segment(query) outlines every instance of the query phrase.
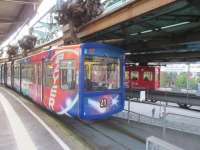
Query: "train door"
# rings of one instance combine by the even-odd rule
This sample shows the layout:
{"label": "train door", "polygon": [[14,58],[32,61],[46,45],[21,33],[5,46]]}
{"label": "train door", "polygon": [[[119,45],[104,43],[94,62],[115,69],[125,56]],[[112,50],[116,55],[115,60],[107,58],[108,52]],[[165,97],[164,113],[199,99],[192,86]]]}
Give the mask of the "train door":
{"label": "train door", "polygon": [[1,65],[0,70],[1,70],[0,75],[1,76],[0,81],[1,79],[0,83],[3,84],[3,78],[2,73],[3,75],[3,70],[2,69],[3,65]]}
{"label": "train door", "polygon": [[22,91],[22,64],[20,62],[19,69],[19,78],[20,90],[20,94]]}
{"label": "train door", "polygon": [[[69,108],[73,106],[73,108],[69,111],[71,115],[76,116],[78,116],[80,111],[79,112],[78,89],[78,68],[78,61],[77,56],[71,57],[70,55],[66,54],[64,60],[60,61],[59,73],[60,75],[59,89],[58,90],[60,96],[61,94],[63,100],[67,98],[63,98],[65,97],[68,97],[68,102],[66,106],[67,107]],[[61,105],[63,102],[60,101]],[[72,102],[70,103],[70,98]],[[57,106],[59,105],[57,104],[56,104]]]}
{"label": "train door", "polygon": [[5,68],[5,64],[3,64],[2,67],[2,84],[5,84],[5,79],[6,73]]}
{"label": "train door", "polygon": [[0,82],[2,85],[2,66],[4,65],[1,65],[0,68]]}
{"label": "train door", "polygon": [[42,63],[38,63],[36,67],[36,74],[37,78],[36,76],[37,80],[37,100],[39,104],[42,104],[43,99],[42,96],[43,98],[42,94],[43,96],[42,83]]}
{"label": "train door", "polygon": [[7,64],[5,62],[4,67],[4,76],[3,81],[4,79],[3,83],[4,81],[4,85],[7,85]]}
{"label": "train door", "polygon": [[13,89],[14,85],[14,63],[12,61],[11,66],[11,86]]}
{"label": "train door", "polygon": [[8,62],[7,65],[7,69],[6,67],[7,71],[7,78],[6,85],[9,87],[11,87],[12,83],[11,85],[11,62]]}

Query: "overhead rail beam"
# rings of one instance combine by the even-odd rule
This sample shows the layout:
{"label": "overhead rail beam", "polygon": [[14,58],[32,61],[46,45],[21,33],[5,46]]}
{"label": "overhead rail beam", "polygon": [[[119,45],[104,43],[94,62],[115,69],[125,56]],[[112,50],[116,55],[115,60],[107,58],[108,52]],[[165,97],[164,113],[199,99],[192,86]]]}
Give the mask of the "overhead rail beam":
{"label": "overhead rail beam", "polygon": [[127,5],[116,11],[112,12],[111,13],[101,17],[89,23],[82,28],[78,34],[78,38],[79,36],[81,38],[92,34],[103,30],[113,26],[114,25],[118,24],[123,22],[134,18],[148,12],[153,10],[167,5],[176,1],[177,0],[137,0],[130,3],[127,4]]}

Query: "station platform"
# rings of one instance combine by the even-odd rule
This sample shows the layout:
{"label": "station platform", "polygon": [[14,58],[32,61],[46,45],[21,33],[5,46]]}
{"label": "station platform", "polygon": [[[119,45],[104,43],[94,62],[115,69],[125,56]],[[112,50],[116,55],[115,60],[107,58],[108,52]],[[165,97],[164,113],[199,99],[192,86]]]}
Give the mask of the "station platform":
{"label": "station platform", "polygon": [[[85,122],[80,122],[79,120],[67,118],[62,116],[60,117],[49,112],[43,109],[29,100],[20,96],[20,95],[6,88],[0,87],[0,150],[45,150],[62,150],[60,149],[69,150],[95,150],[107,149],[112,150],[122,150],[126,149],[141,150],[145,150],[145,142],[148,137],[153,135],[162,139],[162,128],[137,122],[131,121],[128,124],[127,120],[113,117],[107,120],[89,123]],[[166,138],[165,140],[180,147],[185,148],[185,150],[194,150],[199,149],[200,145],[199,140],[200,136],[177,131],[169,129],[166,129]]]}
{"label": "station platform", "polygon": [[[38,111],[31,109],[24,102],[19,100],[23,100],[10,93],[10,90],[0,87],[0,145],[0,150],[47,150],[45,149],[52,150],[57,150],[84,149],[88,149],[87,146],[82,144],[78,139],[74,140],[75,138],[71,132],[66,130],[65,129],[64,134],[60,129],[56,129],[56,125],[57,127],[59,123],[55,123],[52,117],[45,116],[45,113],[42,114]],[[27,100],[28,103],[34,106],[35,105]],[[40,117],[47,119],[44,121]]]}
{"label": "station platform", "polygon": [[148,137],[153,136],[157,137],[164,140],[185,150],[199,150],[200,148],[200,141],[199,143],[200,136],[183,132],[178,131],[170,129],[166,129],[166,133],[164,138],[163,135],[163,129],[160,127],[146,124],[133,121],[130,121],[129,123],[117,118],[115,118],[115,123],[120,127],[124,126],[129,125],[129,128],[127,128],[127,132],[134,134],[135,136],[139,136],[142,139],[146,140]]}
{"label": "station platform", "polygon": [[114,125],[112,119],[98,121],[92,122],[86,122],[76,119],[71,118],[64,116],[59,116],[49,112],[42,108],[37,105],[30,100],[21,96],[12,90],[4,87],[0,87],[0,122],[2,122],[0,125],[0,150],[62,150],[100,150],[104,149],[115,150],[133,149],[138,150],[145,150],[145,141],[132,135],[120,128]]}

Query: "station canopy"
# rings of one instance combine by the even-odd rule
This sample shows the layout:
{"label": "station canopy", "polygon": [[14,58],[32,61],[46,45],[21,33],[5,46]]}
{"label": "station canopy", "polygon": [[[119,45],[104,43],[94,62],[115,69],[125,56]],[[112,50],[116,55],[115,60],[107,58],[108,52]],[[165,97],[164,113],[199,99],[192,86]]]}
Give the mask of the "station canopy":
{"label": "station canopy", "polygon": [[41,1],[42,0],[0,0],[0,44],[13,34],[15,31],[29,21],[35,14],[38,6]]}
{"label": "station canopy", "polygon": [[[110,42],[110,43],[121,47],[126,50],[127,58],[128,61],[145,63],[146,62],[150,62],[157,61],[155,62],[182,61],[193,61],[200,60],[200,0],[175,0],[174,1],[165,6],[153,10],[131,19],[115,25],[104,30],[99,32],[94,33],[82,39],[86,41],[90,40]],[[143,0],[135,0],[135,7],[137,7],[137,2],[141,2]],[[128,3],[127,5],[127,9],[131,7]],[[123,6],[124,9],[126,6]]]}

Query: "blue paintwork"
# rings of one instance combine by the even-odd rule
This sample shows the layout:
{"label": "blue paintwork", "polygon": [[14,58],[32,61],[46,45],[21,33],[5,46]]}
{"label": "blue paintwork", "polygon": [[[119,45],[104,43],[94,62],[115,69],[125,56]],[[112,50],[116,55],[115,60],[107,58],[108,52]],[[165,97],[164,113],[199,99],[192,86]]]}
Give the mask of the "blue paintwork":
{"label": "blue paintwork", "polygon": [[[80,92],[79,90],[79,94],[80,97],[79,101],[80,101],[79,105],[80,109],[80,113],[79,115],[81,119],[91,120],[102,119],[106,118],[114,114],[123,110],[124,108],[125,93],[124,84],[125,63],[124,62],[123,50],[109,45],[104,44],[90,43],[81,44],[80,68],[79,85]],[[85,55],[104,56],[111,57],[120,58],[120,84],[120,88],[115,90],[109,90],[98,92],[99,91],[92,92],[88,92],[84,91],[84,63]],[[113,100],[114,96],[117,100],[117,105],[111,105],[104,111],[106,112],[95,112],[95,110],[90,106],[89,102],[93,102],[91,103],[93,104],[97,103],[99,105],[99,98],[104,96],[108,96],[112,97]]]}

